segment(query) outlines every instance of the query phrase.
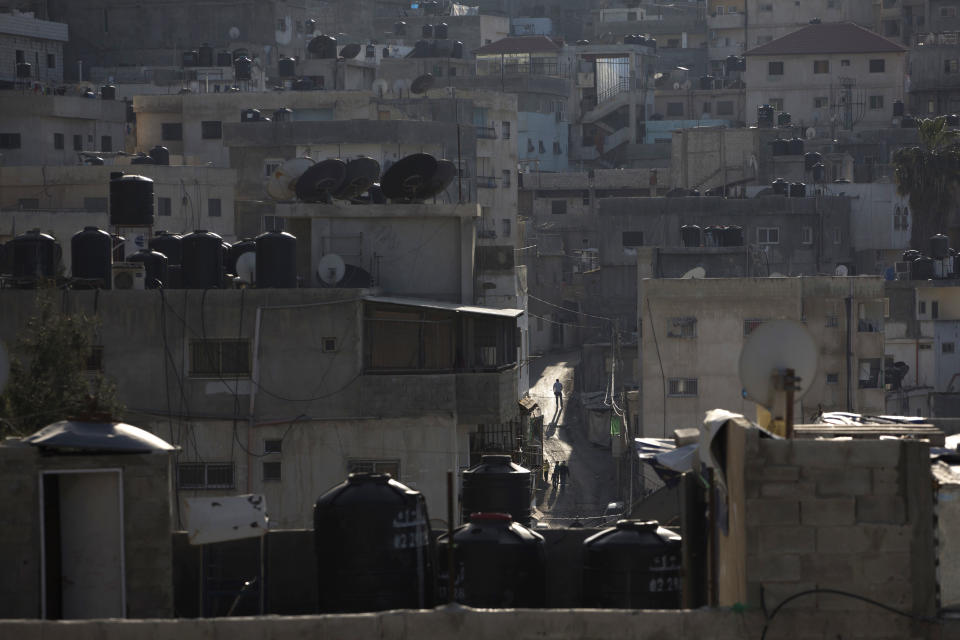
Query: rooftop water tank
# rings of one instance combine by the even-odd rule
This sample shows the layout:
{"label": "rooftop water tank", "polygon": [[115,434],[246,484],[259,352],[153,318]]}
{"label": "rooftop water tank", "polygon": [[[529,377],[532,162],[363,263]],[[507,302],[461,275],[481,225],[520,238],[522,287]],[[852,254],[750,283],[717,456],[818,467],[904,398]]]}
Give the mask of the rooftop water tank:
{"label": "rooftop water tank", "polygon": [[87,226],[71,238],[71,274],[74,279],[81,279],[91,281],[89,285],[95,288],[110,289],[112,277],[112,239],[109,233],[94,226]]}
{"label": "rooftop water tank", "polygon": [[515,521],[525,526],[529,525],[532,517],[530,503],[531,474],[529,470],[513,463],[509,455],[483,455],[480,463],[463,472],[462,477],[462,518],[465,522],[473,512],[490,512],[509,513]]}
{"label": "rooftop water tank", "polygon": [[258,288],[297,288],[297,238],[287,232],[271,231],[256,237],[256,282]]}
{"label": "rooftop water tank", "polygon": [[201,289],[220,288],[222,284],[223,253],[222,238],[217,234],[204,230],[197,230],[182,237],[181,246],[182,253],[181,260],[181,275],[183,287],[187,289]]}
{"label": "rooftop water tank", "polygon": [[126,262],[143,263],[145,270],[145,281],[146,287],[150,289],[165,288],[167,279],[168,261],[167,256],[159,252],[146,248],[138,251],[127,257]]}
{"label": "rooftop water tank", "polygon": [[116,226],[152,226],[154,219],[154,183],[152,179],[137,175],[121,175],[110,180],[110,224]]}

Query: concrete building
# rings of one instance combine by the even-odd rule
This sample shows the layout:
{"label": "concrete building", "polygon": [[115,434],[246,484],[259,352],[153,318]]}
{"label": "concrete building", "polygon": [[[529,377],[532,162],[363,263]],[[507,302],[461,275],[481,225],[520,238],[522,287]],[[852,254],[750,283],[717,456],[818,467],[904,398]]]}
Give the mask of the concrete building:
{"label": "concrete building", "polygon": [[[517,310],[501,310],[377,295],[375,290],[348,289],[250,290],[168,292],[140,291],[63,292],[65,309],[93,313],[100,321],[104,374],[116,382],[118,395],[132,421],[179,446],[175,480],[178,497],[256,492],[266,496],[272,524],[282,528],[310,527],[314,499],[353,470],[384,470],[425,494],[431,514],[445,514],[447,469],[459,470],[469,463],[471,434],[483,425],[489,442],[497,432],[512,452],[519,421],[517,398]],[[35,292],[4,290],[0,313],[0,335],[10,345],[31,314]]]}
{"label": "concrete building", "polygon": [[746,0],[707,0],[706,25],[708,32],[707,44],[710,68],[710,72],[715,74],[724,72],[725,67],[725,61],[728,56],[740,56],[747,49],[746,32],[747,15],[746,8]]}
{"label": "concrete building", "polygon": [[0,95],[0,165],[10,166],[25,165],[65,165],[78,164],[82,161],[81,152],[126,152],[127,118],[127,106],[125,102],[75,95],[61,95],[27,92],[3,91]]}
{"label": "concrete building", "polygon": [[911,217],[909,199],[896,193],[896,186],[892,181],[868,183],[832,184],[824,186],[824,191],[835,195],[848,197],[850,201],[850,226],[851,244],[856,256],[856,274],[883,275],[887,269],[892,269],[904,250],[909,248]]}
{"label": "concrete building", "polygon": [[[15,10],[9,13],[0,13],[0,85],[12,86],[18,83],[32,91],[35,85],[45,89],[54,87],[62,83],[64,66],[63,48],[68,39],[68,25],[61,23],[36,18],[33,13],[23,13]],[[22,63],[30,66],[21,68],[29,72],[22,76],[18,76],[18,67]]]}
{"label": "concrete building", "polygon": [[908,112],[925,117],[957,113],[960,109],[960,55],[957,50],[959,27],[952,32],[924,34],[909,54],[909,76],[907,108]]}
{"label": "concrete building", "polygon": [[[747,69],[745,75],[748,113],[755,113],[758,106],[768,104],[777,110],[791,113],[794,124],[820,126],[836,122],[839,128],[849,130],[889,126],[894,101],[903,99],[906,56],[906,48],[853,23],[821,23],[813,24],[746,51]],[[839,3],[845,5],[866,3]]]}
{"label": "concrete building", "polygon": [[878,2],[838,2],[834,0],[815,0],[799,3],[786,3],[767,0],[746,0],[746,31],[745,40],[748,50],[780,38],[817,21],[826,24],[851,22],[869,29],[875,29],[876,9]]}
{"label": "concrete building", "polygon": [[807,394],[796,403],[796,415],[805,419],[822,411],[838,410],[873,413],[884,411],[884,280],[874,277],[808,277],[792,278],[640,279],[637,313],[643,331],[640,346],[642,410],[640,433],[647,437],[666,437],[676,428],[700,425],[705,411],[718,407],[755,416],[754,402],[743,397],[738,371],[740,351],[751,331],[767,320],[790,319],[804,323],[819,346],[818,367]]}

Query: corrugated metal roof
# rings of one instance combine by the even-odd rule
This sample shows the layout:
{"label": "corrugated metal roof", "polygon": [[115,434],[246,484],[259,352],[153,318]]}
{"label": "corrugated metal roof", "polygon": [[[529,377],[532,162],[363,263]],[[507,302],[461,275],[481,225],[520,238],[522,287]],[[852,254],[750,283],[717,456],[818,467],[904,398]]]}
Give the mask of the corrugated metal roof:
{"label": "corrugated metal roof", "polygon": [[479,315],[486,315],[515,318],[523,314],[524,310],[516,309],[503,309],[465,305],[460,304],[412,298],[379,296],[364,296],[363,300],[371,302],[435,309]]}
{"label": "corrugated metal roof", "polygon": [[854,54],[859,53],[891,53],[906,52],[906,48],[867,29],[850,22],[813,24],[802,28],[794,32],[745,52],[745,56],[764,55],[790,55],[842,53]]}
{"label": "corrugated metal roof", "polygon": [[0,14],[0,33],[39,39],[67,42],[69,38],[67,24],[37,19],[29,16],[12,14]]}

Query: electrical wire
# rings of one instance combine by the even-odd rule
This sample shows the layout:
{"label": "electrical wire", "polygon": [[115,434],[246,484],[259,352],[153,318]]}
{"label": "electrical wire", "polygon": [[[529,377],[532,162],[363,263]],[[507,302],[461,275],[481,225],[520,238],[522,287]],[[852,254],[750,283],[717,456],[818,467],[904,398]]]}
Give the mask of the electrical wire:
{"label": "electrical wire", "polygon": [[662,392],[662,408],[663,414],[662,419],[663,425],[663,437],[666,437],[666,428],[667,416],[666,412],[667,396],[667,382],[663,367],[663,363],[659,349],[659,345],[655,330],[655,325],[652,313],[649,297],[646,297],[646,303],[651,333],[654,340],[658,362],[661,374]]}
{"label": "electrical wire", "polygon": [[583,325],[569,322],[557,321],[528,312],[527,313],[528,316],[542,320],[555,325],[560,325],[580,328],[595,329],[603,329],[604,327],[597,325]]}
{"label": "electrical wire", "polygon": [[559,309],[573,313],[577,313],[583,316],[608,321],[612,322],[616,319],[609,317],[601,316],[589,314],[567,308],[529,294],[528,293],[528,298]]}

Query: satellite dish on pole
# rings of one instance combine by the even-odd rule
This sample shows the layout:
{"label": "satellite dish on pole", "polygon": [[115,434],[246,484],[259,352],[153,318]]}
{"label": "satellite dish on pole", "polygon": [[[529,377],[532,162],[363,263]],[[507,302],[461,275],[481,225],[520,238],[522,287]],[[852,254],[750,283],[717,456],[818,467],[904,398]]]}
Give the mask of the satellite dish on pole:
{"label": "satellite dish on pole", "polygon": [[346,266],[342,258],[336,254],[326,254],[319,262],[317,269],[317,274],[320,281],[329,286],[334,286],[342,280],[346,271]]}
{"label": "satellite dish on pole", "polygon": [[422,94],[429,90],[434,85],[434,77],[430,72],[414,79],[410,86],[410,92],[414,94]]}
{"label": "satellite dish on pole", "polygon": [[792,405],[795,400],[803,397],[809,390],[817,372],[818,346],[812,336],[802,324],[791,320],[777,320],[762,324],[752,331],[741,351],[739,362],[739,376],[746,396],[774,413],[780,397],[785,397],[784,405],[788,437],[792,431]]}

